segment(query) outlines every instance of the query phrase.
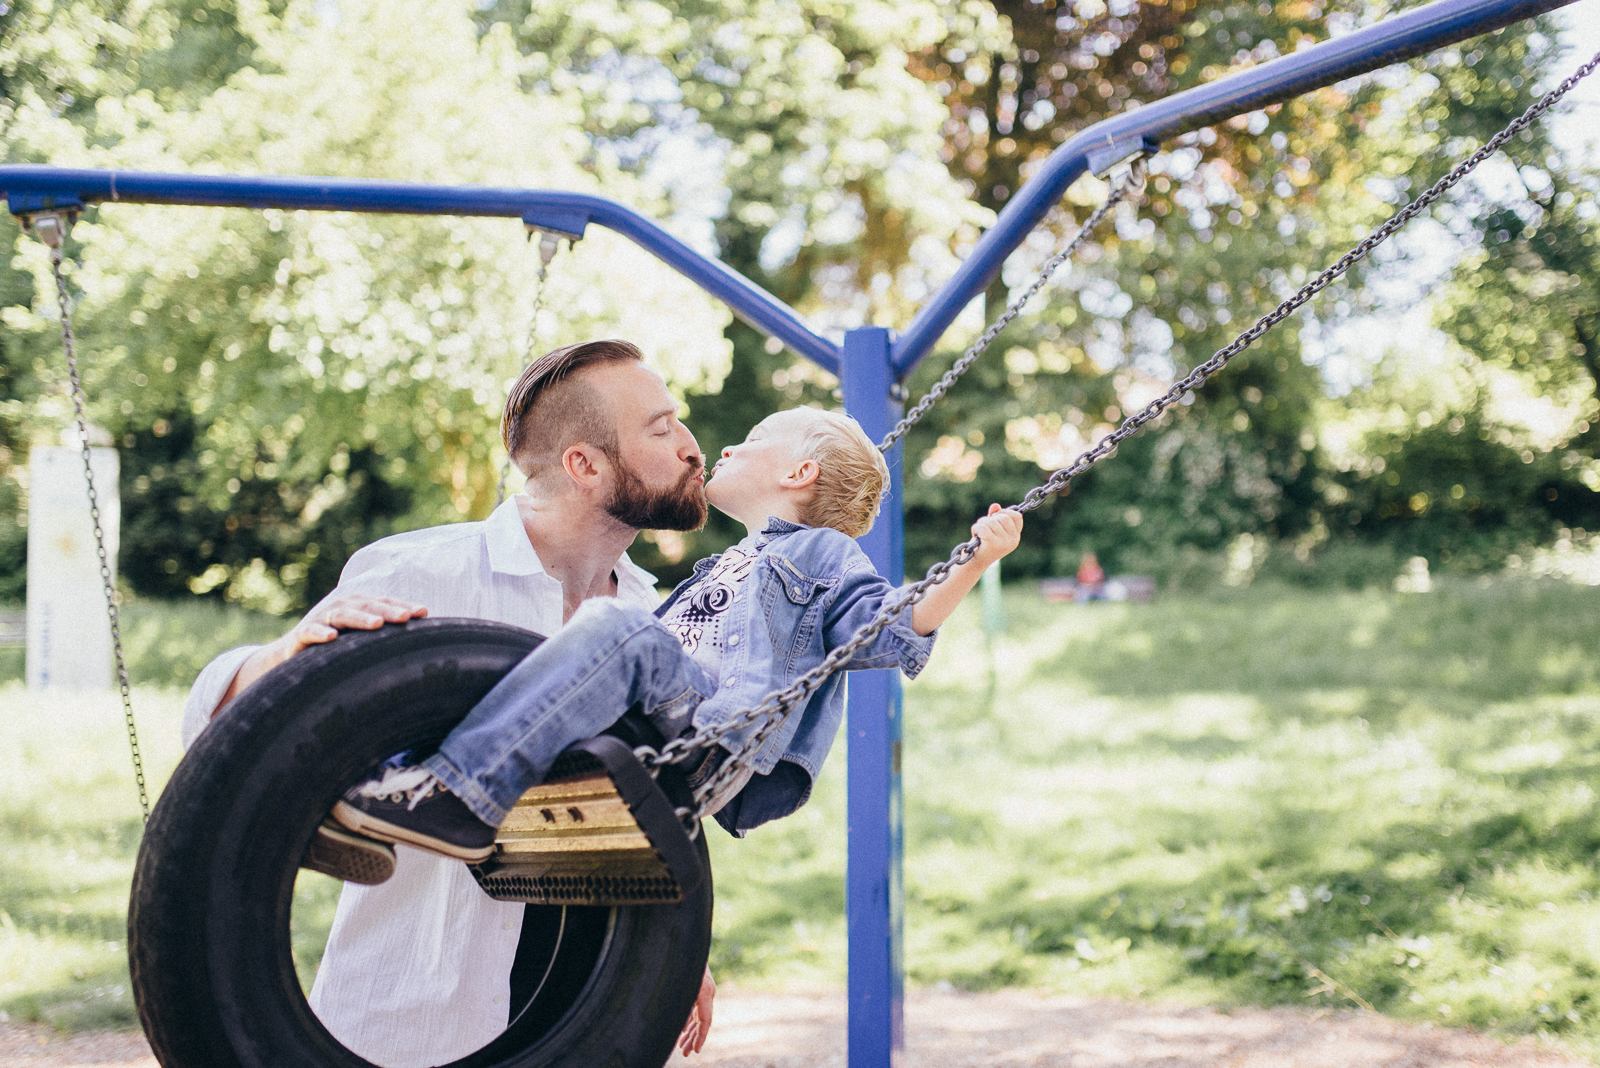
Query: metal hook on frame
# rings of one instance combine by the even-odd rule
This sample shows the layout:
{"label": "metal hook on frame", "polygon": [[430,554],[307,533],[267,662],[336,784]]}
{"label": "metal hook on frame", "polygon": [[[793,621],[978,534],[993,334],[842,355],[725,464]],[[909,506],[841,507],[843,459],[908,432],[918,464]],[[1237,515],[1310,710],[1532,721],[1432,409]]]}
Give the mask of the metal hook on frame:
{"label": "metal hook on frame", "polygon": [[32,233],[48,247],[58,251],[62,249],[77,215],[76,211],[68,209],[26,214],[19,217],[23,229]]}
{"label": "metal hook on frame", "polygon": [[1099,177],[1110,180],[1112,173],[1126,165],[1131,171],[1138,170],[1140,186],[1129,191],[1137,194],[1143,190],[1144,161],[1160,151],[1160,144],[1141,135],[1118,140],[1113,140],[1108,136],[1105,144],[1089,150],[1086,161],[1089,171]]}
{"label": "metal hook on frame", "polygon": [[530,223],[524,223],[530,243],[537,235],[539,242],[539,254],[542,267],[547,269],[558,252],[560,242],[564,239],[568,242],[569,251],[575,248],[576,243],[582,239],[582,235],[549,229]]}

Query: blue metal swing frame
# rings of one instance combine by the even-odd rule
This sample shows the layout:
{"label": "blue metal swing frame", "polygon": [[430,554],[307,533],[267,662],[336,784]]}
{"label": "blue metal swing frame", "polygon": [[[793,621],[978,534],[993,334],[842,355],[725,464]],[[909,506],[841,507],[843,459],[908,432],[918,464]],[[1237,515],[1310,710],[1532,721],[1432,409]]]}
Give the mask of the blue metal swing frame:
{"label": "blue metal swing frame", "polygon": [[[845,332],[842,345],[816,334],[792,309],[721,262],[698,253],[641,214],[603,197],[553,191],[437,185],[315,177],[187,175],[0,165],[0,185],[15,216],[114,202],[520,218],[528,227],[577,238],[593,223],[629,238],[724,302],[750,325],[840,378],[846,407],[874,440],[884,436],[903,413],[894,387],[914,370],[970,301],[982,294],[1008,258],[1077,178],[1087,171],[1103,174],[1123,158],[1183,134],[1573,3],[1569,0],[1437,0],[1387,20],[1102,121],[1072,137],[1052,154],[1011,200],[959,269],[898,336],[881,327],[863,327]],[[903,1062],[901,691],[896,673],[855,672],[848,681],[848,823],[847,914],[849,951],[849,1062],[852,1068],[890,1068]],[[879,570],[897,583],[903,580],[903,446],[889,456],[893,485],[880,522],[860,541]]]}

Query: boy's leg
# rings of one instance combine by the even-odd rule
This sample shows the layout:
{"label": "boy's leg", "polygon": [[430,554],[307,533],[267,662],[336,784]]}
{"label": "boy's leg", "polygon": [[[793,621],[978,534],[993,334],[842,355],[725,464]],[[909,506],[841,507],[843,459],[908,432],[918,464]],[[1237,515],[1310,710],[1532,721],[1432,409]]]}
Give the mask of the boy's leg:
{"label": "boy's leg", "polygon": [[521,794],[544,779],[557,756],[573,743],[600,733],[636,703],[669,740],[687,726],[694,710],[712,691],[711,681],[649,610],[608,599],[594,599],[584,603],[565,628],[526,657],[459,724],[424,765],[482,821],[498,828]]}

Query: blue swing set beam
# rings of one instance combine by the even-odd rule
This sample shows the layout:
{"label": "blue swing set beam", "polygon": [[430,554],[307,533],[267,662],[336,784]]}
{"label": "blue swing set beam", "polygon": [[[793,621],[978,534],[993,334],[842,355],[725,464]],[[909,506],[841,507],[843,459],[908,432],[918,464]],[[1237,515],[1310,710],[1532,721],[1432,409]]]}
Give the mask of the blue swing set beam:
{"label": "blue swing set beam", "polygon": [[[1120,161],[1165,140],[1573,3],[1569,0],[1437,0],[1389,19],[1102,121],[1067,140],[1014,196],[951,279],[932,297],[898,338],[882,327],[864,327],[846,332],[842,345],[816,334],[793,309],[725,265],[694,250],[639,213],[602,197],[562,192],[306,177],[251,177],[167,174],[0,165],[0,185],[15,216],[115,202],[521,218],[528,227],[576,238],[592,223],[627,236],[721,300],[750,325],[841,378],[846,407],[875,440],[888,432],[903,411],[894,387],[924,359],[963,309],[997,276],[1007,258],[1039,224],[1071,183],[1088,170],[1102,175]],[[901,698],[897,675],[876,671],[854,673],[849,684],[848,812],[849,1062],[853,1068],[895,1068],[903,1062]],[[902,446],[889,455],[892,481],[884,518],[861,542],[880,571],[897,583],[903,579]]]}

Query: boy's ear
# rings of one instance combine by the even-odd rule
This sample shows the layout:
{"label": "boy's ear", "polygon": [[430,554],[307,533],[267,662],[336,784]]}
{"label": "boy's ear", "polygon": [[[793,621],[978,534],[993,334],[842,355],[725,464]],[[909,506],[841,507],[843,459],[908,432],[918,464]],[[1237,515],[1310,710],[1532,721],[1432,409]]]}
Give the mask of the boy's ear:
{"label": "boy's ear", "polygon": [[780,478],[780,484],[783,488],[793,490],[805,489],[814,485],[820,476],[820,467],[814,459],[804,459],[799,462],[787,473]]}

